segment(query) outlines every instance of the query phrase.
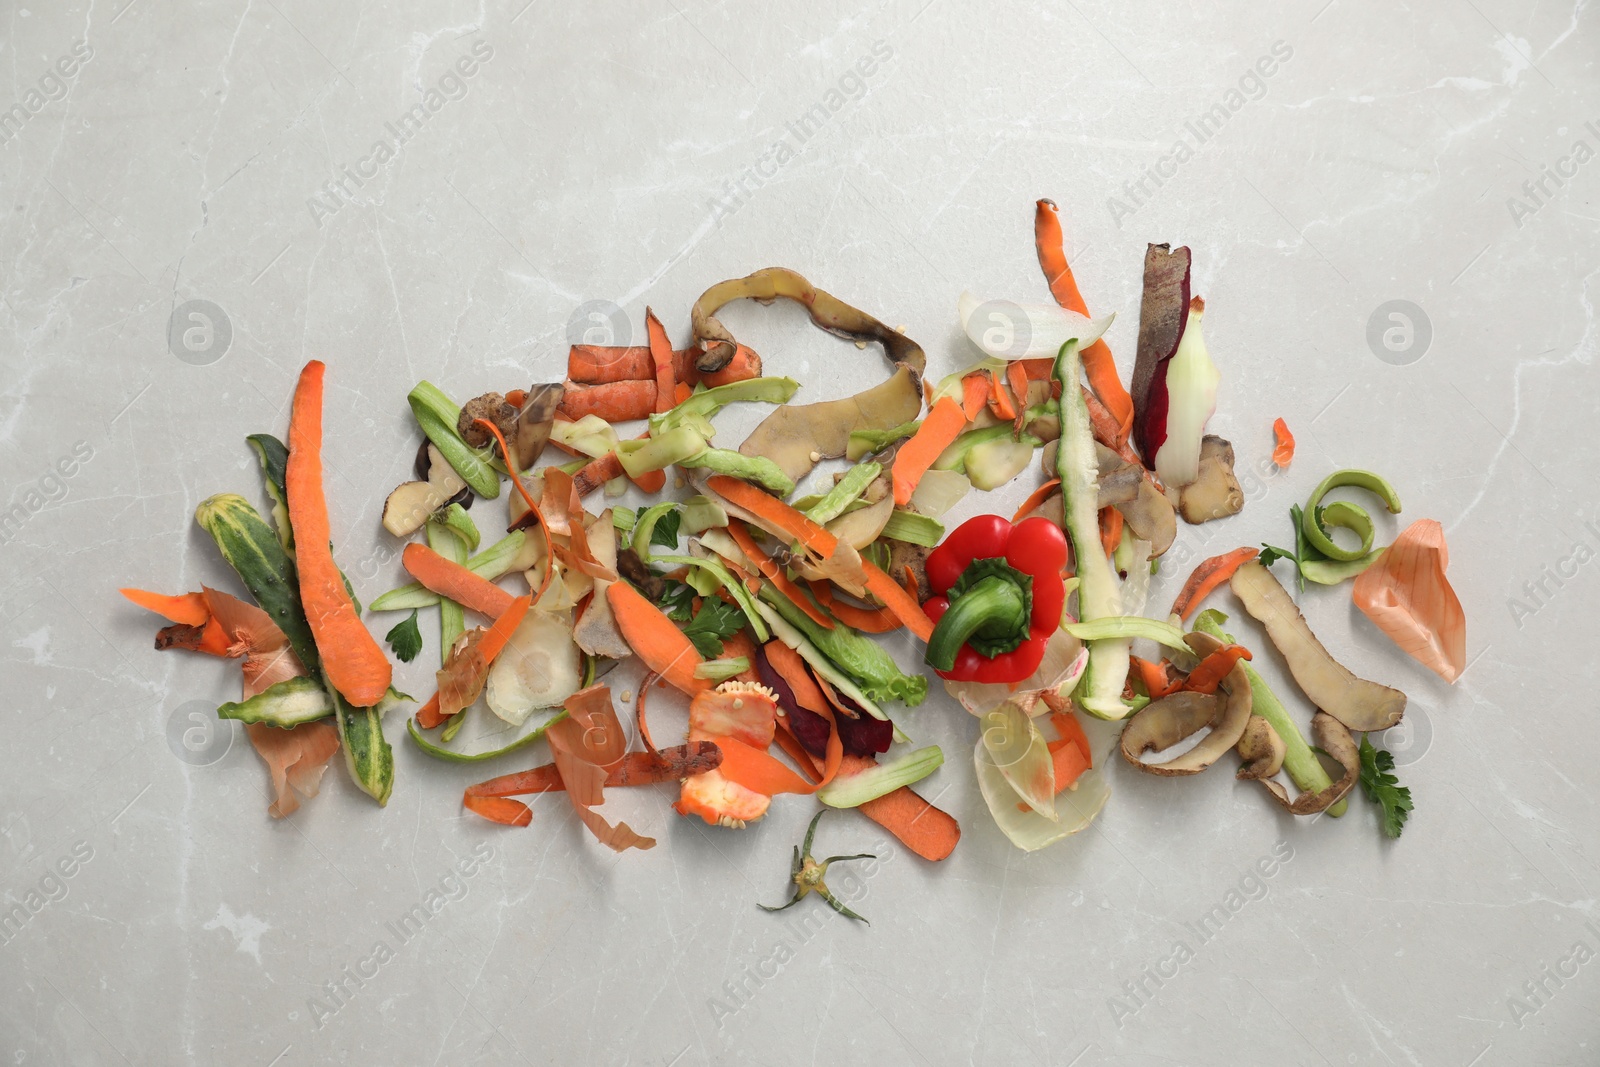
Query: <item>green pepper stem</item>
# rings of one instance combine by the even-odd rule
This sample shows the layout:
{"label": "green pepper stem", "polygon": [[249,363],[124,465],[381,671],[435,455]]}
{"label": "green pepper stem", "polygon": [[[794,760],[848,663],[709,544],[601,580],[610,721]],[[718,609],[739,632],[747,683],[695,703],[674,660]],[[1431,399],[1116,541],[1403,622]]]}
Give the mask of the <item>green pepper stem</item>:
{"label": "green pepper stem", "polygon": [[960,649],[972,636],[981,632],[999,637],[1027,628],[1029,607],[1024,593],[1016,582],[1000,576],[990,576],[980,580],[951,602],[950,607],[940,619],[929,639],[924,662],[938,670],[952,670]]}

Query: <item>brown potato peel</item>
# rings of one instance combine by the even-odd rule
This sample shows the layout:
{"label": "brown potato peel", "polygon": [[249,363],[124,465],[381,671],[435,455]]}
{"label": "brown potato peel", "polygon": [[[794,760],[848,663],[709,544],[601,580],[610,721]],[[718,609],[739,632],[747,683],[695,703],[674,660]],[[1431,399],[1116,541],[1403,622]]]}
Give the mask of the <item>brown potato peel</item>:
{"label": "brown potato peel", "polygon": [[792,479],[798,482],[814,468],[819,459],[845,456],[851,432],[859,430],[888,430],[917,418],[923,404],[921,373],[902,364],[888,380],[850,397],[804,405],[785,404],[775,409],[741,444],[740,454],[764,457],[774,462]]}
{"label": "brown potato peel", "polygon": [[[1252,697],[1249,683],[1242,668],[1236,664],[1214,695],[1182,691],[1149,703],[1131,718],[1122,733],[1119,747],[1124,759],[1144,772],[1166,776],[1199,774],[1239,743],[1251,718]],[[1209,734],[1187,752],[1161,764],[1147,763],[1141,757],[1145,752],[1165,750],[1209,726]],[[1205,633],[1191,633],[1185,638],[1198,657],[1203,658],[1225,645]]]}
{"label": "brown potato peel", "polygon": [[1288,797],[1287,790],[1278,782],[1262,778],[1261,783],[1284,809],[1294,815],[1308,815],[1320,813],[1341,799],[1353,788],[1360,775],[1360,756],[1355,742],[1350,732],[1341,722],[1320,710],[1313,716],[1312,725],[1313,740],[1344,769],[1344,776],[1325,789],[1315,793],[1301,793],[1292,803]]}
{"label": "brown potato peel", "polygon": [[813,286],[806,278],[791,270],[771,266],[742,278],[725,280],[710,287],[697,299],[691,314],[692,334],[702,350],[695,363],[702,373],[713,373],[725,367],[734,356],[738,344],[714,314],[735,299],[747,298],[769,303],[780,296],[804,305],[817,327],[848,340],[877,342],[883,347],[890,364],[909,366],[919,377],[926,368],[926,357],[920,346],[874,317]]}
{"label": "brown potato peel", "polygon": [[1243,762],[1235,777],[1239,779],[1267,779],[1277,774],[1281,768],[1286,754],[1286,745],[1271,724],[1261,716],[1252,715],[1236,748]]}

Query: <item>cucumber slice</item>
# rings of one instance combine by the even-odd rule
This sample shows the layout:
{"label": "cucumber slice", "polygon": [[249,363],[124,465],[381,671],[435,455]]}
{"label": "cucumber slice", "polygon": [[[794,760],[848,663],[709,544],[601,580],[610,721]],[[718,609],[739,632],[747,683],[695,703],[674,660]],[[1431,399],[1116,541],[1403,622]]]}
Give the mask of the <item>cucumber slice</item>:
{"label": "cucumber slice", "polygon": [[287,728],[324,718],[334,713],[334,705],[320,681],[307,677],[293,677],[276,683],[264,691],[244,701],[225,703],[217,708],[219,719],[231,719],[246,723],[260,723]]}
{"label": "cucumber slice", "polygon": [[[1063,344],[1054,367],[1055,378],[1062,384],[1061,434],[1057,450],[1057,469],[1062,485],[1065,531],[1071,541],[1079,580],[1079,613],[1084,623],[1123,615],[1120,584],[1100,543],[1098,520],[1098,457],[1086,407],[1080,387],[1081,363],[1076,340]],[[1123,719],[1131,710],[1121,696],[1129,668],[1130,642],[1125,637],[1107,637],[1088,643],[1089,662],[1077,692],[1077,701],[1089,714],[1108,719]]]}
{"label": "cucumber slice", "polygon": [[903,755],[888,763],[880,764],[844,778],[838,778],[817,792],[817,799],[833,808],[852,808],[885,795],[903,786],[910,785],[926,777],[943,764],[944,758],[941,748],[936,745],[922,748]]}

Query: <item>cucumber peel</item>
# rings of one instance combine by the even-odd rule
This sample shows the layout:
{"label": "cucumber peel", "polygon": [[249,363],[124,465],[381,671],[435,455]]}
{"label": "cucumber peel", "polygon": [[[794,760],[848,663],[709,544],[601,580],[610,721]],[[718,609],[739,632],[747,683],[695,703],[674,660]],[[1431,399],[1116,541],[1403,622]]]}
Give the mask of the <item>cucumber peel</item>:
{"label": "cucumber peel", "polygon": [[903,755],[889,762],[877,765],[847,777],[838,777],[817,792],[818,801],[835,808],[852,808],[922,780],[945,763],[942,749],[934,744]]}
{"label": "cucumber peel", "polygon": [[1063,628],[1071,635],[1084,641],[1148,639],[1173,649],[1187,653],[1193,652],[1185,642],[1182,630],[1168,622],[1137,616],[1102,617],[1092,621],[1066,624]]}
{"label": "cucumber peel", "polygon": [[[1101,545],[1098,521],[1098,458],[1087,410],[1080,387],[1081,363],[1076,340],[1069,340],[1060,350],[1054,368],[1054,377],[1061,385],[1061,431],[1056,456],[1063,498],[1064,528],[1071,543],[1077,568],[1079,614],[1084,623],[1122,616],[1121,587]],[[1130,641],[1124,637],[1105,637],[1088,642],[1088,663],[1076,693],[1078,702],[1088,713],[1104,719],[1122,719],[1132,712],[1122,695],[1130,664]]]}
{"label": "cucumber peel", "polygon": [[679,466],[687,468],[703,468],[753,483],[780,497],[787,497],[795,489],[795,483],[776,463],[765,457],[744,455],[736,451],[709,447],[692,456],[676,461]]}
{"label": "cucumber peel", "polygon": [[499,472],[490,461],[492,453],[468,446],[456,428],[462,409],[429,381],[422,381],[408,393],[408,401],[419,426],[445,459],[478,495],[490,499],[498,497],[500,490]]}

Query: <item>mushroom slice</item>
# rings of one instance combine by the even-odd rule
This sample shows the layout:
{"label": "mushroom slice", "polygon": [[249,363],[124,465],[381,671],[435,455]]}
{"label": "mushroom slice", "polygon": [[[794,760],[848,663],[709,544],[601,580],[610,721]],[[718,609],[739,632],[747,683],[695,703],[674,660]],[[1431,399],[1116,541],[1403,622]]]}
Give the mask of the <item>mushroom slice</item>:
{"label": "mushroom slice", "polygon": [[1404,714],[1407,698],[1403,692],[1356,676],[1331,656],[1309,627],[1294,601],[1268,569],[1253,561],[1238,568],[1229,583],[1249,614],[1264,626],[1271,641],[1285,659],[1298,686],[1317,708],[1332,716],[1350,730],[1365,732],[1380,731],[1396,725]]}
{"label": "mushroom slice", "polygon": [[1295,815],[1307,815],[1320,813],[1341,799],[1352,789],[1360,775],[1360,757],[1356,744],[1349,730],[1334,717],[1319,711],[1312,718],[1312,734],[1319,747],[1340,764],[1344,771],[1342,778],[1323,790],[1313,793],[1303,793],[1291,802],[1285,788],[1277,782],[1263,778],[1261,783],[1284,809]]}
{"label": "mushroom slice", "polygon": [[562,383],[534,384],[526,391],[526,398],[517,414],[515,441],[519,465],[522,470],[531,470],[549,441],[555,416],[564,396],[565,388]]}
{"label": "mushroom slice", "polygon": [[1285,743],[1268,721],[1260,716],[1252,714],[1243,735],[1236,746],[1236,750],[1244,762],[1236,774],[1238,779],[1267,779],[1277,774],[1281,768],[1286,754]]}
{"label": "mushroom slice", "polygon": [[1235,454],[1231,443],[1217,435],[1206,435],[1202,442],[1197,480],[1179,489],[1179,508],[1186,522],[1197,524],[1237,514],[1242,508],[1246,499],[1234,472]]}
{"label": "mushroom slice", "polygon": [[386,530],[397,537],[406,537],[420,529],[433,512],[447,503],[467,485],[442,456],[432,443],[427,445],[428,465],[427,480],[406,482],[394,489],[385,501],[382,522]]}
{"label": "mushroom slice", "polygon": [[855,395],[836,400],[803,405],[786,404],[775,409],[745,440],[738,451],[745,456],[761,456],[773,461],[789,477],[798,482],[814,468],[819,459],[845,456],[853,430],[889,430],[917,418],[923,404],[921,374],[902,364],[888,380]]}
{"label": "mushroom slice", "polygon": [[733,300],[747,298],[769,303],[779,296],[804,305],[817,327],[849,340],[874,341],[882,345],[886,358],[894,365],[906,364],[919,376],[924,372],[927,358],[919,345],[870,315],[821,290],[792,270],[775,267],[760,270],[743,278],[722,281],[710,287],[697,299],[691,314],[692,334],[702,350],[696,359],[696,367],[705,374],[721,370],[733,357],[738,345],[714,313]]}
{"label": "mushroom slice", "polygon": [[[1146,772],[1166,776],[1198,774],[1239,743],[1251,718],[1252,697],[1248,679],[1237,664],[1221,684],[1217,696],[1184,691],[1152,702],[1133,716],[1122,732],[1120,747],[1124,759]],[[1205,738],[1184,754],[1160,764],[1147,763],[1141,758],[1144,752],[1165,750],[1208,726],[1212,728]],[[1225,646],[1207,633],[1190,633],[1185,640],[1200,658]]]}

